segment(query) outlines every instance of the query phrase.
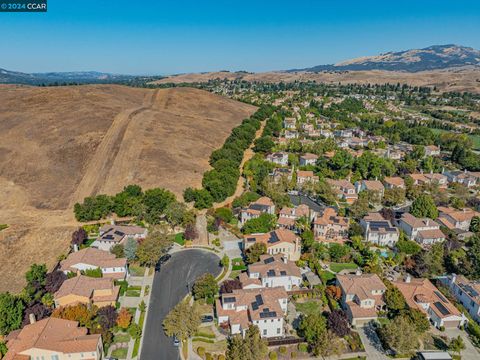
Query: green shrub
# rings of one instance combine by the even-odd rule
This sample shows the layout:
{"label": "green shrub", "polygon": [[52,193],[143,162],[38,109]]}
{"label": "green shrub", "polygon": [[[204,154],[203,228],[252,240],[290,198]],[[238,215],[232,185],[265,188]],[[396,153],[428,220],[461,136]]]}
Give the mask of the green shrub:
{"label": "green shrub", "polygon": [[205,355],[205,348],[200,346],[200,347],[197,348],[197,354],[201,357],[203,358]]}
{"label": "green shrub", "polygon": [[299,343],[301,344],[298,344],[298,349],[299,351],[304,353],[307,352],[308,352],[308,348],[307,344],[303,343]]}
{"label": "green shrub", "polygon": [[269,353],[269,359],[272,360],[277,360],[278,358],[278,356],[276,352],[273,351]]}
{"label": "green shrub", "polygon": [[280,354],[285,355],[287,352],[287,348],[284,346],[280,346],[278,350]]}
{"label": "green shrub", "polygon": [[225,360],[225,356],[223,354],[219,354],[221,355],[218,355],[217,360]]}
{"label": "green shrub", "polygon": [[212,354],[208,353],[206,353],[205,359],[208,360],[213,360],[213,358]]}
{"label": "green shrub", "polygon": [[297,358],[297,353],[293,351],[290,353],[290,358],[295,359],[293,358]]}

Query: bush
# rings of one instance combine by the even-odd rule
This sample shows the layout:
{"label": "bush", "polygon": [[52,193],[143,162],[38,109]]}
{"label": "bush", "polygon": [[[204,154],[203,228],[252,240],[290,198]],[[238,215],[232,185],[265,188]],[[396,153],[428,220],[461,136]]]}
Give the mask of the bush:
{"label": "bush", "polygon": [[308,352],[308,348],[307,344],[303,343],[299,343],[301,344],[298,344],[298,350],[301,352]]}
{"label": "bush", "polygon": [[291,352],[290,354],[290,358],[295,359],[293,358],[297,358],[297,353],[295,352]]}
{"label": "bush", "polygon": [[269,359],[272,360],[277,360],[278,358],[278,356],[276,352],[273,351],[269,353]]}
{"label": "bush", "polygon": [[205,348],[200,346],[200,347],[197,348],[197,354],[201,357],[203,358],[205,355]]}
{"label": "bush", "polygon": [[208,360],[213,360],[213,358],[212,354],[208,353],[206,353],[205,359]]}
{"label": "bush", "polygon": [[285,355],[287,352],[287,348],[284,346],[280,346],[278,350],[280,354]]}
{"label": "bush", "polygon": [[440,326],[439,329],[442,333],[443,332],[445,331],[445,327],[444,326]]}

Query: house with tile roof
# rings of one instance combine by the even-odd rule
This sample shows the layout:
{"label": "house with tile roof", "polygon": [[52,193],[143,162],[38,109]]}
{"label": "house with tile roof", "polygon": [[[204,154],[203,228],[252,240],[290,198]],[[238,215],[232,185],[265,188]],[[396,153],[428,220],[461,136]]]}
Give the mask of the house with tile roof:
{"label": "house with tile roof", "polygon": [[94,248],[88,247],[71,253],[70,253],[66,259],[60,262],[60,270],[66,274],[71,273],[79,273],[86,270],[92,270],[100,268],[104,277],[108,277],[124,280],[128,274],[127,262],[126,258],[118,258],[109,252]]}
{"label": "house with tile roof", "polygon": [[50,317],[36,322],[33,316],[30,323],[20,330],[12,332],[7,338],[7,343],[8,351],[2,360],[64,360],[68,359],[77,360],[83,359],[94,360],[99,360],[103,359],[103,348],[102,339],[100,334],[93,334],[89,335],[87,329],[79,326],[78,321],[73,321]]}
{"label": "house with tile roof", "polygon": [[440,154],[440,148],[437,146],[433,145],[429,145],[424,147],[425,151],[425,156],[439,156]]}
{"label": "house with tile roof", "polygon": [[268,233],[264,233],[244,235],[243,244],[243,250],[244,252],[256,243],[262,243],[266,245],[267,249],[267,254],[271,255],[280,254],[284,254],[288,260],[295,261],[300,260],[301,250],[301,243],[300,238],[293,232],[287,229],[280,228]]}
{"label": "house with tile roof", "polygon": [[404,180],[400,177],[386,177],[383,179],[383,183],[385,187],[385,189],[397,189],[395,188],[405,189],[405,184]]}
{"label": "house with tile roof", "polygon": [[384,294],[387,288],[377,274],[350,274],[340,275],[337,275],[337,285],[341,288],[342,292],[341,305],[346,312],[352,326],[361,327],[369,322],[378,318],[377,312],[385,309]]}
{"label": "house with tile roof", "polygon": [[417,309],[424,313],[434,326],[438,328],[442,327],[449,328],[454,328],[462,326],[467,322],[467,318],[442,294],[438,288],[434,286],[430,280],[421,278],[419,279],[407,275],[404,280],[393,281],[393,285],[398,288],[405,298],[408,305],[411,308]]}
{"label": "house with tile roof", "polygon": [[287,166],[288,164],[288,153],[284,152],[277,152],[267,155],[266,160],[270,162],[274,163],[281,166]]}
{"label": "house with tile roof", "polygon": [[223,293],[220,298],[216,300],[216,313],[219,325],[229,327],[231,335],[238,334],[245,336],[246,331],[251,324],[255,325],[259,328],[261,337],[265,338],[276,337],[281,337],[285,335],[284,322],[284,317],[287,313],[288,299],[288,295],[284,288],[280,287],[274,287],[251,289],[243,289],[235,290],[231,293]]}
{"label": "house with tile roof", "polygon": [[438,277],[438,279],[444,286],[448,287],[458,302],[463,305],[473,319],[478,323],[480,323],[480,282],[467,279],[466,277],[462,275],[452,274]]}
{"label": "house with tile roof", "polygon": [[440,229],[440,224],[433,220],[428,218],[417,218],[409,213],[404,213],[398,221],[398,227],[403,230],[409,239],[417,241],[420,245],[425,246],[429,246],[434,244],[438,242],[442,242],[445,240],[445,236]]}
{"label": "house with tile roof", "polygon": [[392,225],[390,221],[385,219],[380,213],[368,213],[362,220],[361,218],[360,224],[364,231],[364,239],[365,241],[375,245],[382,246],[394,247],[399,239],[399,231],[396,227]]}
{"label": "house with tile roof", "polygon": [[452,230],[457,229],[467,231],[469,230],[471,221],[473,217],[480,216],[480,213],[468,208],[460,210],[450,207],[438,207],[439,212],[439,216],[437,220],[442,225]]}
{"label": "house with tile roof", "polygon": [[318,159],[318,155],[310,153],[306,153],[306,154],[300,156],[299,162],[301,167],[302,166],[315,165]]}
{"label": "house with tile roof", "polygon": [[453,171],[446,171],[443,173],[447,178],[449,183],[458,183],[470,188],[471,187],[475,186],[477,183],[477,177],[475,173],[471,173],[466,170],[463,171],[457,170]]}
{"label": "house with tile roof", "polygon": [[290,291],[295,288],[299,288],[301,285],[302,278],[300,269],[296,265],[294,261],[290,261],[282,254],[270,255],[266,254],[261,256],[259,261],[248,266],[247,272],[242,273],[239,278],[243,289],[266,287],[275,287],[282,286],[286,291]]}
{"label": "house with tile roof", "polygon": [[275,213],[275,205],[271,199],[267,197],[262,197],[257,200],[253,202],[247,207],[242,209],[240,213],[240,222],[242,226],[249,220],[257,218],[263,213],[274,215]]}
{"label": "house with tile roof", "polygon": [[382,198],[384,194],[384,190],[385,190],[384,186],[381,181],[375,180],[363,180],[355,182],[356,193],[359,193],[363,191],[369,191],[377,193]]}
{"label": "house with tile roof", "polygon": [[120,287],[114,285],[114,280],[111,278],[97,278],[81,275],[66,280],[54,295],[55,307],[74,305],[81,303],[89,305],[94,305],[98,307],[102,307],[110,305],[115,307],[119,294]]}
{"label": "house with tile roof", "polygon": [[316,213],[312,210],[305,204],[301,204],[293,208],[289,207],[285,207],[281,209],[279,213],[279,217],[277,222],[277,226],[288,229],[294,231],[296,230],[295,222],[302,218],[306,218],[307,222],[311,223]]}
{"label": "house with tile roof", "polygon": [[106,251],[110,251],[113,246],[119,244],[124,244],[128,238],[132,238],[136,240],[140,240],[145,238],[149,231],[145,228],[137,226],[133,226],[115,225],[106,224],[101,227],[99,231],[99,236],[90,246],[96,248]]}
{"label": "house with tile roof", "polygon": [[314,171],[308,171],[298,170],[297,173],[297,187],[300,187],[306,183],[315,183],[319,181],[319,177],[314,175]]}
{"label": "house with tile roof", "polygon": [[327,179],[327,183],[331,186],[332,190],[334,191],[338,198],[350,204],[354,203],[358,198],[354,185],[349,182],[351,181],[345,180],[341,180]]}
{"label": "house with tile roof", "polygon": [[313,229],[314,235],[317,241],[326,242],[338,242],[343,243],[348,237],[349,219],[345,217],[339,216],[337,212],[334,208],[329,207],[324,210],[322,214],[315,217],[313,225]]}

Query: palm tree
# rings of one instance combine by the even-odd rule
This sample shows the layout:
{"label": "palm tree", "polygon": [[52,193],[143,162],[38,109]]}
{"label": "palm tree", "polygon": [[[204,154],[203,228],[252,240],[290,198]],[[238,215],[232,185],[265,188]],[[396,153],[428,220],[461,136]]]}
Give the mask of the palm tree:
{"label": "palm tree", "polygon": [[475,216],[471,219],[470,230],[471,231],[475,233],[476,233],[480,232],[480,218],[479,216]]}

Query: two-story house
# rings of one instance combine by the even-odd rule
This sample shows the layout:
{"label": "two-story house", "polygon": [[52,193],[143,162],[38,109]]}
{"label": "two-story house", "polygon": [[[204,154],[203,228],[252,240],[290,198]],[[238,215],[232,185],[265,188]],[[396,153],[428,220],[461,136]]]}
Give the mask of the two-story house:
{"label": "two-story house", "polygon": [[259,329],[261,337],[267,338],[272,337],[280,337],[285,334],[284,325],[284,317],[287,313],[288,299],[287,293],[283,287],[274,287],[251,289],[243,289],[235,290],[231,293],[224,293],[216,302],[216,313],[218,320],[219,326],[228,326],[232,335],[237,334],[245,335],[246,331],[251,324],[256,325]]}
{"label": "two-story house", "polygon": [[471,221],[473,217],[480,216],[480,213],[468,208],[465,208],[461,210],[449,207],[438,207],[439,212],[439,216],[437,220],[439,222],[446,227],[452,230],[457,229],[467,231],[469,230]]}
{"label": "two-story house", "polygon": [[359,193],[363,191],[370,191],[378,194],[381,198],[383,197],[385,189],[381,181],[376,180],[363,180],[355,182],[355,184],[356,192]]}
{"label": "two-story house", "polygon": [[254,234],[244,235],[243,246],[243,251],[247,251],[252,246],[256,243],[261,243],[265,244],[269,255],[282,254],[286,255],[287,259],[292,261],[296,261],[300,259],[301,251],[301,243],[300,238],[293,232],[287,229],[280,228],[268,233]]}
{"label": "two-story house", "polygon": [[345,217],[339,216],[334,208],[329,207],[324,210],[322,214],[317,216],[314,221],[313,228],[315,238],[319,241],[324,242],[344,242],[348,237],[349,219]]}
{"label": "two-story house", "polygon": [[418,242],[421,246],[429,246],[434,244],[438,242],[442,242],[445,240],[445,236],[440,229],[440,225],[432,219],[426,218],[417,218],[409,213],[405,213],[398,221],[398,227],[403,230],[410,240],[414,240]]}
{"label": "two-story house", "polygon": [[341,180],[327,179],[327,183],[331,186],[332,189],[336,194],[338,198],[350,204],[354,203],[358,198],[354,185],[347,180]]}
{"label": "two-story house", "polygon": [[439,277],[438,280],[445,286],[449,288],[459,303],[463,305],[473,319],[478,323],[480,323],[480,281],[472,281],[461,275],[451,274],[449,275]]}
{"label": "two-story house", "polygon": [[348,274],[346,275],[337,275],[337,283],[342,291],[341,305],[346,312],[352,326],[361,327],[369,322],[378,318],[377,312],[384,309],[385,303],[383,299],[386,287],[380,278],[375,274]]}
{"label": "two-story house", "polygon": [[298,170],[297,173],[297,186],[301,187],[303,185],[308,182],[313,183],[315,183],[319,181],[319,177],[314,175],[314,172],[312,171],[306,171]]}
{"label": "two-story house", "polygon": [[399,230],[391,224],[389,220],[384,219],[380,213],[370,213],[360,220],[360,224],[364,231],[364,237],[365,241],[375,245],[392,247],[398,242],[399,238]]}
{"label": "two-story house", "polygon": [[282,286],[287,291],[300,287],[302,279],[301,272],[294,262],[289,260],[282,254],[277,254],[275,255],[262,255],[259,261],[248,266],[247,272],[242,273],[239,278],[242,284],[243,289],[266,287],[275,287]]}
{"label": "two-story house", "polygon": [[308,223],[311,223],[316,213],[305,204],[301,204],[293,208],[285,207],[281,209],[277,223],[278,226],[295,231],[296,229],[295,222],[303,217]]}
{"label": "two-story house", "polygon": [[51,317],[36,321],[35,317],[32,313],[30,319],[30,323],[21,329],[10,333],[7,339],[7,345],[8,351],[3,358],[3,360],[63,360],[67,359],[76,360],[86,359],[93,360],[99,360],[103,359],[103,348],[102,339],[100,334],[88,334],[88,329],[84,327],[80,327],[78,322]]}
{"label": "two-story house", "polygon": [[405,185],[404,180],[400,177],[386,177],[383,179],[383,183],[385,187],[385,189],[389,189],[389,190],[393,189],[397,189],[397,188],[401,189],[405,189]]}
{"label": "two-story house", "polygon": [[393,281],[393,285],[398,288],[405,298],[407,303],[410,308],[417,309],[424,313],[434,326],[438,328],[442,327],[449,328],[453,328],[462,326],[467,322],[467,318],[441,293],[439,289],[434,286],[429,279],[418,278],[413,278],[408,274],[404,280]]}
{"label": "two-story house", "polygon": [[299,162],[301,167],[302,166],[315,165],[318,159],[318,156],[314,154],[310,153],[306,153],[306,154],[300,156]]}
{"label": "two-story house", "polygon": [[287,166],[288,164],[288,153],[284,152],[277,152],[267,155],[266,160],[270,162],[274,163],[280,166]]}
{"label": "two-story house", "polygon": [[240,213],[240,222],[243,226],[248,220],[260,217],[261,213],[266,213],[271,215],[275,215],[275,205],[271,199],[267,197],[262,197],[257,200],[249,205],[247,208],[243,208]]}
{"label": "two-story house", "polygon": [[458,183],[463,185],[469,188],[475,186],[477,182],[477,178],[475,175],[471,174],[466,170],[462,171],[458,170],[454,171],[446,171],[443,173],[447,178],[449,183]]}

